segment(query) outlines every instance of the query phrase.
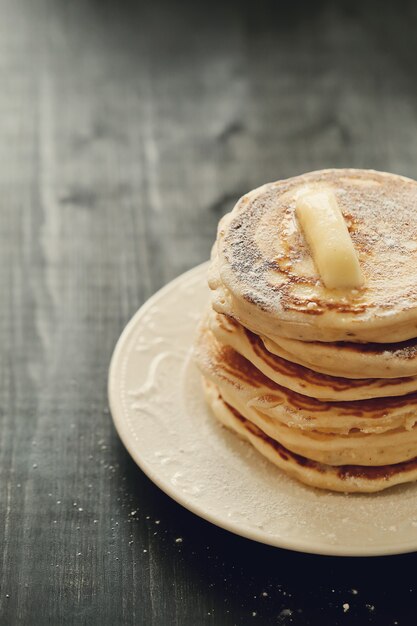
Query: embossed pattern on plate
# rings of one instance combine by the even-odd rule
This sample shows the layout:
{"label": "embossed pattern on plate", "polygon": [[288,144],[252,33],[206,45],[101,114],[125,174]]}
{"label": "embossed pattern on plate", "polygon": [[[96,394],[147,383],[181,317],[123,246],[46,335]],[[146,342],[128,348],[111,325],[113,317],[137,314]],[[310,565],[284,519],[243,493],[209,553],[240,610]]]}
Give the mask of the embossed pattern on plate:
{"label": "embossed pattern on plate", "polygon": [[155,484],[183,506],[214,524],[245,537],[278,547],[319,554],[360,556],[402,553],[417,550],[417,484],[400,486],[375,494],[339,494],[313,489],[298,483],[284,474],[255,451],[250,445],[220,426],[205,405],[198,372],[192,361],[192,344],[197,324],[208,301],[208,290],[205,277],[207,267],[205,263],[182,275],[154,295],[134,316],[123,332],[114,351],[109,374],[109,402],[115,426],[124,444],[134,460]]}

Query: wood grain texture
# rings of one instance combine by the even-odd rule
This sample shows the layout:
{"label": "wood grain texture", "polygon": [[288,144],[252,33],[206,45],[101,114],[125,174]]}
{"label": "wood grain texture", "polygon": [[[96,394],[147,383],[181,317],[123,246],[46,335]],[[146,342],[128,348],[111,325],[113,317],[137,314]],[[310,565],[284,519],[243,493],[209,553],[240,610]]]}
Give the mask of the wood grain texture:
{"label": "wood grain texture", "polygon": [[146,625],[319,624],[415,624],[417,612],[415,583],[409,568],[416,565],[415,555],[382,559],[332,559],[293,554],[252,543],[212,527],[175,504],[148,481],[128,457],[113,429],[106,399],[107,368],[115,342],[128,319],[150,295],[169,280],[208,257],[218,219],[246,190],[270,180],[328,166],[374,167],[417,177],[416,4],[330,2],[194,3],[144,3],[89,0],[0,0],[0,286],[2,290],[0,388],[0,624],[141,624]]}

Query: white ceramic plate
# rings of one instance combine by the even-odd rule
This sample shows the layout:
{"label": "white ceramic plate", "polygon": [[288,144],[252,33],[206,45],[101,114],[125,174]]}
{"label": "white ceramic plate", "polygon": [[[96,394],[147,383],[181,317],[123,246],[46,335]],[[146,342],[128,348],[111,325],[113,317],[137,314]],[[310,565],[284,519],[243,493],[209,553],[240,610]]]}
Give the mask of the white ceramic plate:
{"label": "white ceramic plate", "polygon": [[349,495],[332,493],[307,487],[288,477],[238,437],[220,426],[205,405],[198,373],[192,359],[192,345],[197,323],[208,300],[208,290],[205,277],[207,265],[202,265],[177,278],[153,296],[136,314],[122,333],[113,355],[109,376],[109,399],[114,422],[121,439],[134,460],[150,479],[172,498],[194,513],[223,528],[245,537],[278,547],[319,554],[361,556],[401,553],[417,550],[417,484],[396,487],[378,494]]}

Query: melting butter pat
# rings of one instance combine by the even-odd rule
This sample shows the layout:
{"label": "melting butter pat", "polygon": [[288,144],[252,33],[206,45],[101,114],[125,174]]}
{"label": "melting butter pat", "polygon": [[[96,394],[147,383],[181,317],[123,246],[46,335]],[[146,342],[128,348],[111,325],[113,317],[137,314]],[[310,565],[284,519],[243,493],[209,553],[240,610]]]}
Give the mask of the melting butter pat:
{"label": "melting butter pat", "polygon": [[327,288],[354,288],[363,285],[363,278],[357,255],[343,216],[339,208],[335,194],[330,189],[318,189],[307,191],[299,195],[296,202],[296,214],[312,254],[313,259],[324,284]]}

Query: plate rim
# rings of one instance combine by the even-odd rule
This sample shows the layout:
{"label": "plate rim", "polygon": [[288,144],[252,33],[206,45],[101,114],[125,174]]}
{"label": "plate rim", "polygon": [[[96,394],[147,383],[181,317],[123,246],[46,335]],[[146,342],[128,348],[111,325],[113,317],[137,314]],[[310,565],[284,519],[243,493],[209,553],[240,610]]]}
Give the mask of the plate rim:
{"label": "plate rim", "polygon": [[[242,528],[239,524],[223,519],[218,519],[214,514],[190,500],[183,494],[168,482],[160,478],[157,471],[140,456],[132,443],[131,433],[124,417],[124,412],[117,395],[118,389],[116,384],[118,365],[123,349],[142,316],[167,292],[174,288],[177,283],[181,283],[189,276],[203,271],[210,263],[206,261],[186,271],[170,281],[148,298],[133,315],[123,329],[117,341],[112,354],[108,370],[107,389],[108,402],[114,427],[122,443],[133,460],[143,473],[162,491],[173,500],[192,513],[212,524],[224,530],[253,541],[276,548],[323,556],[350,557],[372,557],[398,555],[417,551],[417,541],[408,541],[401,544],[383,546],[379,545],[369,546],[365,545],[360,549],[343,544],[329,544],[324,541],[315,541],[314,545],[307,541],[276,536],[270,538],[259,530]],[[372,498],[372,493],[366,495]]]}

